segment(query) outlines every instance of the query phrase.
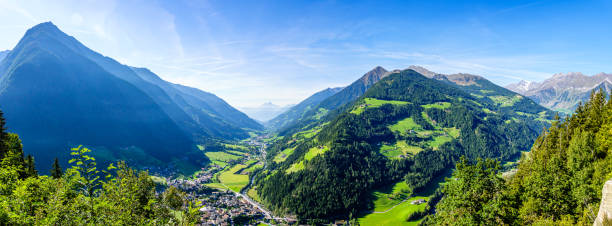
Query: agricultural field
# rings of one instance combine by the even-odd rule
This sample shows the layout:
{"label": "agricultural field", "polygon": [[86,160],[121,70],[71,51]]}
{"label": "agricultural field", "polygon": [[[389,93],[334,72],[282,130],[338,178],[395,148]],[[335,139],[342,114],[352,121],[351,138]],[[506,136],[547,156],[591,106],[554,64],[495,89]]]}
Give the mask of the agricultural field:
{"label": "agricultural field", "polygon": [[427,145],[435,150],[444,143],[452,141],[453,138],[448,135],[444,134],[442,134],[433,137],[433,140],[427,142]]}
{"label": "agricultural field", "polygon": [[329,150],[329,147],[327,146],[321,146],[319,147],[314,147],[310,148],[308,152],[305,154],[304,159],[306,160],[310,160],[316,156],[324,153]]}
{"label": "agricultural field", "polygon": [[293,148],[288,148],[279,153],[274,157],[273,161],[277,163],[279,163],[285,161],[294,151],[296,147],[291,147]]}
{"label": "agricultural field", "polygon": [[320,126],[308,130],[299,132],[294,134],[293,137],[297,139],[299,139],[306,138],[306,139],[314,137],[322,128],[322,126]]}
{"label": "agricultural field", "polygon": [[419,221],[411,222],[407,222],[406,219],[411,213],[422,210],[426,207],[427,203],[417,204],[411,204],[412,201],[420,199],[429,200],[429,197],[420,195],[415,196],[411,196],[408,185],[403,181],[399,182],[386,188],[373,192],[373,196],[375,197],[374,204],[374,208],[373,212],[363,217],[358,219],[360,225],[418,225]]}
{"label": "agricultural field", "polygon": [[401,120],[395,124],[387,127],[391,130],[391,131],[400,133],[402,135],[406,135],[411,131],[422,131],[422,127],[416,123],[414,121],[411,117]]}
{"label": "agricultural field", "polygon": [[414,155],[423,150],[421,147],[409,145],[403,140],[399,140],[393,145],[382,145],[380,149],[380,153],[387,157],[392,158],[396,158],[402,155],[407,155],[409,154]]}
{"label": "agricultural field", "polygon": [[238,192],[249,183],[249,176],[245,174],[235,174],[239,171],[245,167],[247,166],[242,164],[237,164],[232,167],[232,168],[224,170],[219,176],[218,178],[221,184],[225,185],[228,188],[233,191]]}
{"label": "agricultural field", "polygon": [[284,172],[289,173],[291,173],[296,172],[300,170],[304,169],[305,165],[304,167],[304,161],[299,161],[301,162],[294,163]]}
{"label": "agricultural field", "polygon": [[425,209],[426,203],[415,205],[411,204],[411,201],[421,199],[416,197],[405,201],[391,209],[386,212],[374,213],[369,214],[364,217],[358,219],[359,224],[363,226],[374,225],[418,225],[421,220],[410,222],[405,221],[411,213]]}
{"label": "agricultural field", "polygon": [[397,183],[373,192],[372,195],[374,198],[374,208],[372,212],[363,216],[358,219],[359,224],[364,226],[375,225],[418,225],[421,220],[409,222],[406,221],[407,217],[412,213],[426,208],[427,203],[417,204],[411,204],[412,201],[420,199],[427,201],[429,201],[435,190],[445,183],[445,178],[451,175],[449,171],[431,182],[428,186],[424,188],[422,192],[409,196],[409,192],[407,192],[408,186],[403,180]]}
{"label": "agricultural field", "polygon": [[445,109],[449,108],[451,105],[451,103],[447,102],[438,102],[438,103],[422,105],[421,106],[426,109],[430,108]]}
{"label": "agricultural field", "polygon": [[[391,158],[409,154],[415,154],[427,147],[433,148],[435,150],[441,145],[454,139],[458,138],[460,134],[460,130],[456,128],[443,128],[439,126],[429,118],[426,112],[422,112],[422,117],[429,123],[434,126],[434,130],[425,130],[411,118],[407,118],[399,121],[395,124],[388,126],[390,130],[402,136],[416,135],[417,137],[427,139],[426,141],[415,143],[408,143],[402,139],[391,145],[385,144],[381,146],[380,153]],[[433,105],[431,106],[446,107],[450,107],[450,104],[447,105],[442,102],[437,105]]]}
{"label": "agricultural field", "polygon": [[411,194],[410,189],[408,185],[405,181],[401,181],[381,189],[373,192],[374,197],[377,197],[374,201],[375,206],[374,211],[377,212],[385,211],[400,203],[402,201],[408,198]]}
{"label": "agricultural field", "polygon": [[224,144],[225,148],[232,150],[235,150],[243,152],[248,152],[250,151],[249,148],[243,145],[233,144]]}
{"label": "agricultural field", "polygon": [[502,107],[506,107],[513,106],[515,103],[520,101],[523,97],[519,95],[516,95],[511,97],[507,96],[490,96],[488,97],[498,105]]}
{"label": "agricultural field", "polygon": [[357,115],[361,114],[365,109],[370,108],[376,108],[381,106],[385,104],[402,105],[404,105],[410,103],[405,101],[385,100],[381,100],[373,98],[365,98],[363,104],[362,102],[360,106],[358,106],[350,112]]}
{"label": "agricultural field", "polygon": [[205,152],[204,154],[214,163],[212,164],[220,165],[218,166],[225,167],[229,161],[241,159],[243,157],[241,156],[232,154],[225,152]]}
{"label": "agricultural field", "polygon": [[259,203],[262,203],[262,200],[261,199],[257,193],[257,192],[256,188],[252,188],[247,191],[247,196],[251,198],[253,200]]}
{"label": "agricultural field", "polygon": [[[247,163],[244,164],[248,166],[250,166],[249,167],[242,170],[242,173],[246,173],[249,174],[253,172],[254,170],[258,169],[263,168],[263,163],[259,162],[255,164]],[[253,159],[252,161],[254,161]]]}

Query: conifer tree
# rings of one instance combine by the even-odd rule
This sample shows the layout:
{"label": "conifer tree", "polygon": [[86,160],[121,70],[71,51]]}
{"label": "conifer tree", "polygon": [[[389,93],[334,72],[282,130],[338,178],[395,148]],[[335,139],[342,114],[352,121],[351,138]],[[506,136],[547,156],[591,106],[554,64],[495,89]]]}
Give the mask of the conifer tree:
{"label": "conifer tree", "polygon": [[38,173],[36,169],[35,168],[35,163],[34,158],[32,155],[28,154],[25,160],[25,171],[26,177],[33,177],[38,175]]}
{"label": "conifer tree", "polygon": [[61,166],[60,167],[58,158],[55,158],[53,165],[52,164],[51,175],[52,177],[57,179],[58,178],[62,177],[63,173]]}
{"label": "conifer tree", "polygon": [[0,159],[4,158],[5,155],[8,151],[8,147],[6,143],[5,143],[7,139],[8,134],[7,134],[5,125],[6,123],[6,122],[3,116],[3,113],[0,109]]}

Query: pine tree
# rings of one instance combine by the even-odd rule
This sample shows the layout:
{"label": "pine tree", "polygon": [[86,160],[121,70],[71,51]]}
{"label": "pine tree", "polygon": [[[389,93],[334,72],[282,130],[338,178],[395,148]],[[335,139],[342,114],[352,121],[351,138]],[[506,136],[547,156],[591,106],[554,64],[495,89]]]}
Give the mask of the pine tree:
{"label": "pine tree", "polygon": [[38,175],[38,173],[36,169],[35,168],[35,163],[34,158],[32,155],[28,154],[25,160],[25,171],[26,177],[33,177]]}
{"label": "pine tree", "polygon": [[52,177],[57,179],[58,178],[62,177],[63,174],[61,166],[60,167],[58,158],[55,158],[53,165],[52,164],[51,175]]}
{"label": "pine tree", "polygon": [[6,122],[3,116],[3,113],[0,109],[0,159],[4,158],[5,155],[8,151],[8,146],[6,143],[7,138],[8,134],[7,135],[5,124],[6,126]]}

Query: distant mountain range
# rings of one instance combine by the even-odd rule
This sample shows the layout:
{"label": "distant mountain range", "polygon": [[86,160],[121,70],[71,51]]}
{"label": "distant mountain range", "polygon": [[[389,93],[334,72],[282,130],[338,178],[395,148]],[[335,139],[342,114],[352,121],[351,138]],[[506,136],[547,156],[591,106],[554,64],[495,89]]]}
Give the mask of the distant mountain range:
{"label": "distant mountain range", "polygon": [[271,102],[267,102],[257,107],[239,107],[240,111],[241,110],[250,117],[260,122],[264,123],[273,118],[283,113],[295,105],[291,105],[281,106],[274,104]]}
{"label": "distant mountain range", "polygon": [[[0,108],[5,114],[9,131],[18,133],[23,141],[25,152],[35,154],[39,166],[45,168],[50,166],[53,157],[67,158],[69,147],[81,144],[94,148],[103,160],[126,159],[145,165],[165,164],[176,158],[183,158],[193,160],[202,159],[202,155],[193,149],[197,141],[211,137],[230,139],[247,138],[249,129],[260,130],[262,126],[215,95],[193,88],[166,82],[147,69],[129,67],[91,50],[72,37],[65,34],[49,21],[31,28],[11,51],[0,62]],[[189,153],[194,154],[192,159]]]}
{"label": "distant mountain range", "polygon": [[588,76],[578,72],[572,72],[570,73],[562,73],[556,74],[542,82],[531,82],[523,80],[514,84],[507,85],[506,88],[528,97],[540,104],[554,110],[566,113],[570,113],[574,111],[580,102],[585,103],[588,99],[592,91],[602,89],[609,94],[612,89],[612,74],[600,73],[592,76]]}

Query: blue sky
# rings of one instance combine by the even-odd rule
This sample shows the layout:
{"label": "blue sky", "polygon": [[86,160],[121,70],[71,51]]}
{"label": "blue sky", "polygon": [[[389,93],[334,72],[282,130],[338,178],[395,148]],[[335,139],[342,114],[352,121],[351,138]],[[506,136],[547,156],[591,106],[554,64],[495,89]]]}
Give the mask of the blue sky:
{"label": "blue sky", "polygon": [[14,1],[0,0],[0,49],[12,49],[28,28],[42,22],[50,21],[91,48],[128,65],[149,68],[166,80],[199,88],[216,94],[235,106],[256,106],[268,101],[282,105],[296,103],[321,89],[347,85],[378,64],[388,69],[402,69],[414,64],[442,73],[471,73],[481,75],[500,85],[521,80],[541,81],[555,73],[577,71],[587,74],[611,72],[612,52],[612,1],[287,1],[227,1],[111,1],[32,1],[26,0]]}

